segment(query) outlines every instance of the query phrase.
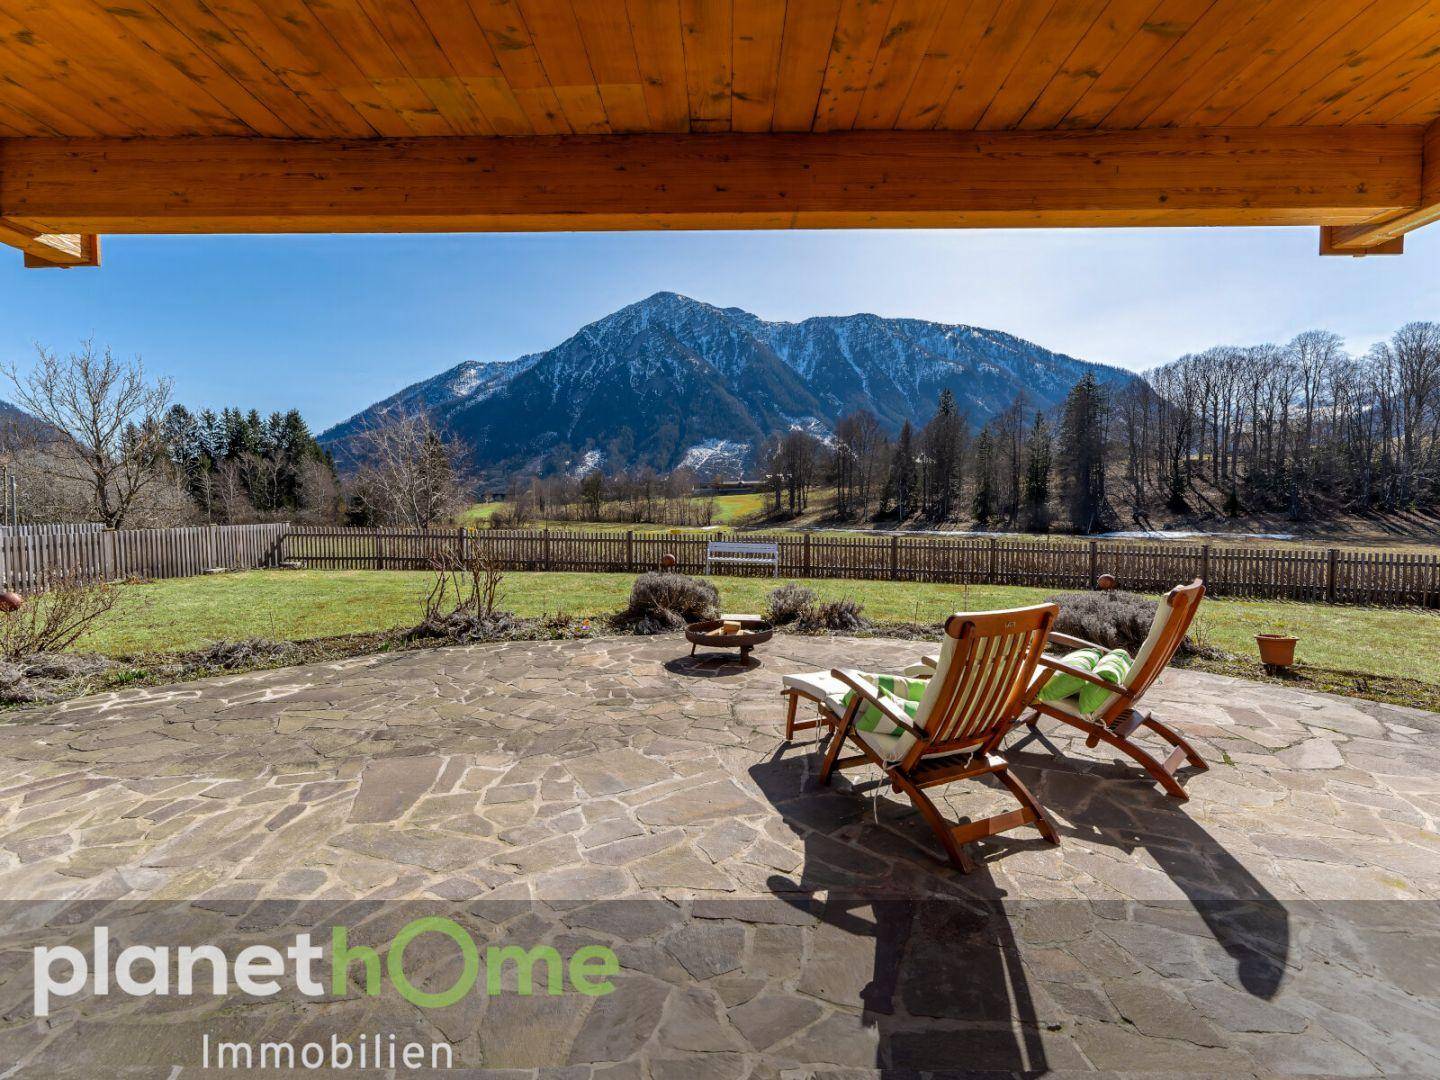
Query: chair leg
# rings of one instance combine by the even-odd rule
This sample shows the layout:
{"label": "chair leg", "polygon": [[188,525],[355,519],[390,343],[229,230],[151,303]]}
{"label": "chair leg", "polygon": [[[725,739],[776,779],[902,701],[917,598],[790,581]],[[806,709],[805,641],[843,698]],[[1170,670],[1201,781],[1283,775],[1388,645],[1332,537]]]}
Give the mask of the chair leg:
{"label": "chair leg", "polygon": [[1169,743],[1183,751],[1189,765],[1200,771],[1208,771],[1209,766],[1194,748],[1181,736],[1167,725],[1150,717],[1142,725],[1153,731]]}
{"label": "chair leg", "polygon": [[847,714],[842,720],[842,724],[834,728],[830,743],[827,749],[819,775],[818,780],[821,785],[828,785],[843,746],[849,733],[852,722],[852,718]]}
{"label": "chair leg", "polygon": [[798,695],[793,693],[786,695],[789,699],[786,718],[785,739],[787,742],[792,740],[794,733],[796,715],[798,704]]}
{"label": "chair leg", "polygon": [[[1163,787],[1167,794],[1179,801],[1187,801],[1189,796],[1184,789],[1156,758],[1145,750],[1128,739],[1123,739],[1096,725],[1091,736],[1096,743],[1103,741],[1121,751],[1141,765],[1152,778]],[[1086,745],[1092,745],[1088,739]]]}
{"label": "chair leg", "polygon": [[969,874],[976,868],[976,864],[964,851],[962,846],[955,841],[952,827],[939,812],[933,803],[923,791],[897,770],[889,770],[891,780],[896,789],[904,792],[929,825],[945,851],[950,862],[962,873]]}
{"label": "chair leg", "polygon": [[1047,812],[1022,781],[1015,777],[1008,766],[996,772],[998,778],[1024,808],[1034,815],[1034,824],[1046,840],[1057,846],[1060,842],[1058,832]]}

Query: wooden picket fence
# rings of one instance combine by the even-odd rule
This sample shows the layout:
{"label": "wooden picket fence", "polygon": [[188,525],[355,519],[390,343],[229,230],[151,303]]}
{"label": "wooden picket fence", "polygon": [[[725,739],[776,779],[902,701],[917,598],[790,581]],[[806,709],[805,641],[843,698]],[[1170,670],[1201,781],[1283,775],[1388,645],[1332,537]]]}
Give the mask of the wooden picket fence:
{"label": "wooden picket fence", "polygon": [[[280,540],[281,560],[314,569],[424,570],[438,558],[483,555],[508,570],[636,572],[657,567],[663,554],[673,554],[683,572],[701,573],[709,540],[728,539],[778,543],[781,576],[799,577],[1018,585],[1057,589],[1091,589],[1102,574],[1113,574],[1123,588],[1154,593],[1199,576],[1213,595],[1391,606],[1440,607],[1440,555],[1325,549],[1102,541],[877,535],[830,536],[807,533],[739,534],[564,530],[439,530],[291,527]],[[727,575],[769,575],[771,571],[729,566]]]}
{"label": "wooden picket fence", "polygon": [[281,541],[289,527],[286,523],[131,530],[37,526],[21,526],[0,532],[0,579],[7,588],[23,591],[39,589],[57,574],[73,574],[85,578],[116,580],[130,577],[171,578],[197,575],[214,568],[254,569],[279,565]]}

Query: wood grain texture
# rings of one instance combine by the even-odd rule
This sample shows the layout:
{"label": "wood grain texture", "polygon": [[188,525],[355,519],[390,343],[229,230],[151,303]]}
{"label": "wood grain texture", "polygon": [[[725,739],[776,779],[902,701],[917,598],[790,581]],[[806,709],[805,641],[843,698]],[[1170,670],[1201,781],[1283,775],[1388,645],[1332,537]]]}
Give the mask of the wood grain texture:
{"label": "wood grain texture", "polygon": [[1422,143],[1440,115],[1440,0],[126,0],[29,0],[0,6],[0,212],[8,216],[7,243],[44,247],[41,236],[87,237],[101,231],[700,228],[1211,224],[1325,224],[1334,250],[1372,250],[1435,218],[1431,164],[1421,187]]}
{"label": "wood grain texture", "polygon": [[820,135],[621,136],[514,139],[306,140],[10,140],[0,143],[0,215],[41,232],[240,232],[715,227],[842,227],[1213,224],[1356,224],[1416,207],[1421,198],[1419,129],[1358,127],[1342,129],[1032,133],[855,133]]}
{"label": "wood grain texture", "polygon": [[1377,253],[1396,254],[1403,251],[1403,239],[1406,234],[1440,219],[1440,119],[1431,123],[1423,137],[1421,189],[1417,205],[1406,210],[1354,226],[1331,228],[1322,239],[1322,254],[1358,254]]}
{"label": "wood grain texture", "polygon": [[1183,126],[1323,126],[1426,123],[1440,111],[1440,0],[133,0],[25,0],[0,12],[0,127],[7,136],[240,136],[305,138],[743,131],[1095,129]]}

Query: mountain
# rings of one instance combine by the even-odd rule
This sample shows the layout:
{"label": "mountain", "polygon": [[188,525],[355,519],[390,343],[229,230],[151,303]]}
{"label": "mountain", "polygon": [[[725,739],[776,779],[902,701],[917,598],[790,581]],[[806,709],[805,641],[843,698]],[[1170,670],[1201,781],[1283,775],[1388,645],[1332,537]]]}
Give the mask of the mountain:
{"label": "mountain", "polygon": [[817,317],[798,322],[770,322],[737,308],[722,308],[664,291],[591,323],[554,348],[507,362],[468,362],[399,392],[319,436],[343,463],[356,432],[394,409],[423,408],[472,448],[476,465],[485,470],[612,468],[644,463],[663,470],[686,464],[714,473],[734,473],[750,461],[756,446],[769,435],[799,427],[826,438],[837,419],[854,409],[869,408],[894,433],[907,419],[919,426],[931,417],[941,390],[949,387],[973,426],[985,423],[1023,392],[1032,407],[1051,408],[1089,370],[1106,383],[1124,383],[1133,377],[1124,371],[1075,359],[995,330],[865,314]]}
{"label": "mountain", "polygon": [[431,378],[411,385],[323,432],[318,439],[336,454],[337,461],[349,460],[355,437],[366,428],[382,421],[387,414],[423,411],[441,418],[460,401],[479,399],[501,387],[522,370],[524,360],[516,361],[466,361]]}

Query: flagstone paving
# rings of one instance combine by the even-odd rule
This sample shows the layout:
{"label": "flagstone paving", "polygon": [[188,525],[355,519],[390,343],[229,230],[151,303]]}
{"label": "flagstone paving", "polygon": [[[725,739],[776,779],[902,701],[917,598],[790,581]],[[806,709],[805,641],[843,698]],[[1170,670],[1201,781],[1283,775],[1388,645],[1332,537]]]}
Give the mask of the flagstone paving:
{"label": "flagstone paving", "polygon": [[[1219,1075],[1440,1076],[1440,716],[1183,671],[1167,673],[1150,702],[1194,741],[1213,769],[1186,776],[1190,802],[1167,800],[1132,767],[1057,731],[1058,759],[1033,744],[1014,756],[1017,771],[1058,818],[1059,848],[1024,829],[981,844],[982,869],[964,878],[944,865],[917,814],[862,771],[819,789],[816,742],[781,745],[780,674],[836,664],[884,670],[912,661],[917,643],[780,636],[746,666],[689,659],[679,638],[520,643],[406,653],[117,693],[14,714],[0,729],[0,1077],[201,1077],[201,1038],[324,1039],[376,1031],[453,1045],[456,1065],[578,1080],[970,1074],[977,1072],[1170,1072]],[[411,917],[446,913],[492,943],[613,946],[622,967],[610,996],[477,994],[435,1010],[352,991],[309,999],[289,985],[272,998],[75,996],[34,1017],[29,947],[75,941],[86,952],[94,924],[113,926],[117,943],[276,943],[335,922],[381,944]],[[456,980],[454,949],[415,945],[416,982],[442,989]],[[957,818],[1006,806],[997,788],[954,784],[944,802]],[[415,1075],[350,1068],[347,1076]]]}

